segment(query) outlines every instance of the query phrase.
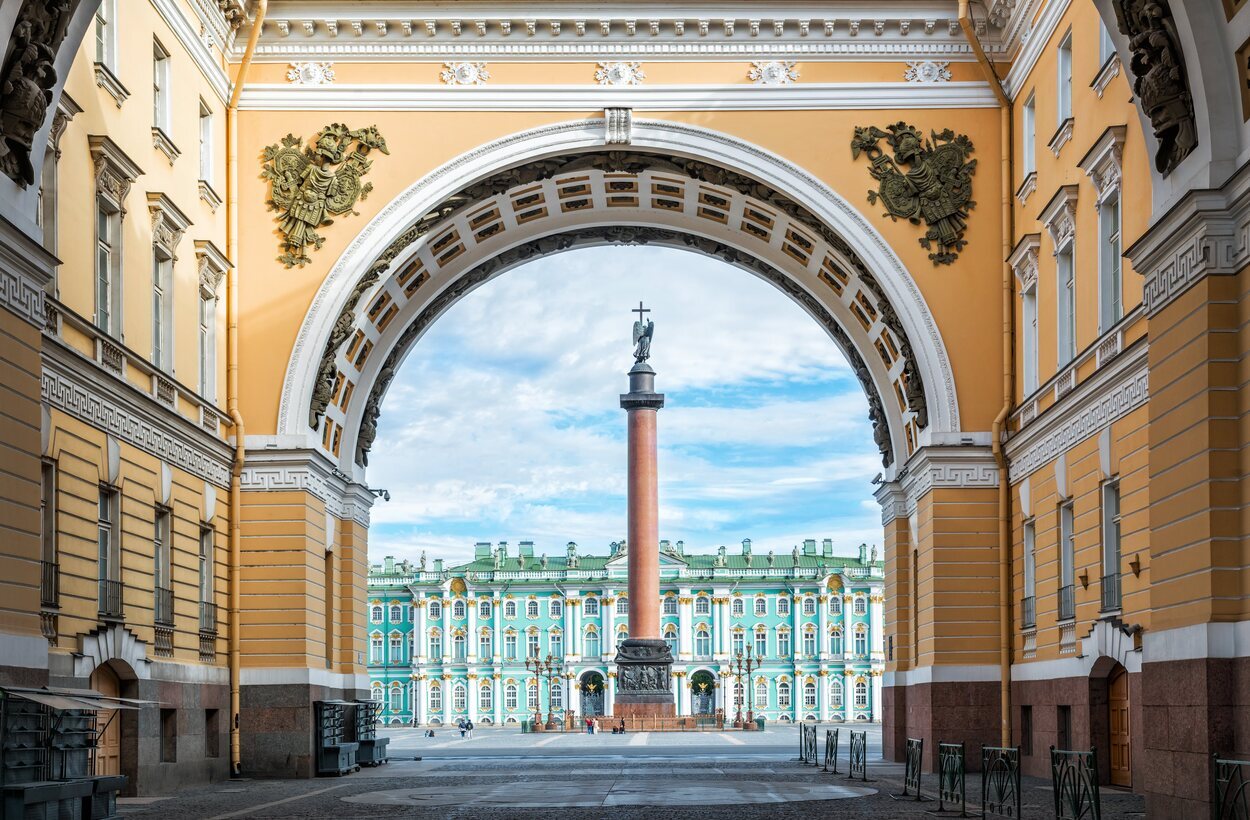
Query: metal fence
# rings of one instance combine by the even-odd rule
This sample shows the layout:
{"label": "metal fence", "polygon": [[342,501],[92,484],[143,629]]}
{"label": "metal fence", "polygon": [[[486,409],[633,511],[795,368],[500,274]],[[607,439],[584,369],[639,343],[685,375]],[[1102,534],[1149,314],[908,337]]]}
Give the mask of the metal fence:
{"label": "metal fence", "polygon": [[[839,736],[839,729],[826,730],[824,759],[822,769],[823,771],[838,774],[837,767],[837,763]],[[829,768],[832,763],[832,769]]]}
{"label": "metal fence", "polygon": [[59,567],[56,562],[48,561],[41,561],[41,606],[50,607],[55,607],[59,605]]}
{"label": "metal fence", "polygon": [[850,731],[850,745],[848,771],[848,779],[860,779],[864,782],[868,782],[867,771],[867,752],[866,731],[857,732]]}
{"label": "metal fence", "polygon": [[964,743],[949,743],[939,742],[939,767],[938,812],[952,812],[958,807],[958,817],[966,817],[966,763]]}
{"label": "metal fence", "polygon": [[1092,748],[1088,751],[1059,750],[1052,746],[1050,752],[1055,816],[1056,820],[1100,820],[1101,814],[1096,749]]}
{"label": "metal fence", "polygon": [[1000,817],[1019,818],[1021,811],[1021,796],[1020,747],[995,747],[982,745],[981,749],[982,769],[981,799],[982,807],[981,817]]}
{"label": "metal fence", "polygon": [[798,728],[800,729],[800,752],[798,762],[802,764],[820,765],[817,749],[817,728],[815,724],[800,723]]}
{"label": "metal fence", "polygon": [[902,794],[890,795],[896,799],[912,796],[918,801],[923,799],[921,795],[921,780],[923,768],[923,738],[907,738],[905,748],[905,764]]}
{"label": "metal fence", "polygon": [[1250,817],[1250,761],[1223,759],[1213,755],[1213,784],[1214,820],[1243,820]]}

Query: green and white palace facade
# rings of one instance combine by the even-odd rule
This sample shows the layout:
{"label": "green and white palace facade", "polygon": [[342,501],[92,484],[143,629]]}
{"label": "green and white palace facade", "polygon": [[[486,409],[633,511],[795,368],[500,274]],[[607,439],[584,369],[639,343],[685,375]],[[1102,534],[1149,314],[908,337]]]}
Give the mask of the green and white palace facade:
{"label": "green and white palace facade", "polygon": [[[624,546],[612,544],[607,555],[581,555],[571,542],[560,557],[535,556],[532,541],[516,545],[477,543],[473,562],[446,567],[436,559],[427,568],[389,558],[371,566],[368,581],[368,665],[373,699],[383,702],[382,722],[419,725],[449,725],[466,718],[478,725],[517,724],[539,710],[561,716],[571,707],[578,715],[613,714],[616,644],[627,636],[627,564]],[[679,714],[712,713],[721,708],[732,718],[739,700],[769,721],[879,721],[885,656],[883,620],[884,564],[863,544],[854,556],[835,555],[831,539],[781,551],[753,552],[749,539],[732,553],[723,546],[712,554],[686,554],[683,543],[661,542],[660,608],[663,633],[675,659],[673,681]],[[536,656],[561,660],[559,678],[535,677],[525,659]],[[748,676],[736,676],[734,659],[748,651],[764,662]]]}

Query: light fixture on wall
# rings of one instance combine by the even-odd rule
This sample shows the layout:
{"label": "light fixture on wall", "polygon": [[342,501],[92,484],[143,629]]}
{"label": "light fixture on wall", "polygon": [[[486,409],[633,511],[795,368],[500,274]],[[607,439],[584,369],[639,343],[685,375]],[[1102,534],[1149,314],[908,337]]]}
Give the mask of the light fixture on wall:
{"label": "light fixture on wall", "polygon": [[366,488],[369,493],[382,500],[388,502],[391,500],[391,495],[387,489],[380,489]]}

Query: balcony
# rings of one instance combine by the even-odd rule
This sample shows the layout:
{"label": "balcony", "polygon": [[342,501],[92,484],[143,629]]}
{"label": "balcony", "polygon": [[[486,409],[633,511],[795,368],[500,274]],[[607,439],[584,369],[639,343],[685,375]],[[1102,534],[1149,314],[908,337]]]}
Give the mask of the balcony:
{"label": "balcony", "polygon": [[1101,612],[1120,611],[1122,602],[1120,577],[1117,573],[1102,576],[1101,585]]}
{"label": "balcony", "polygon": [[54,608],[59,607],[59,564],[51,561],[41,561],[41,606]]}
{"label": "balcony", "polygon": [[218,621],[217,616],[217,604],[206,602],[200,602],[199,628],[201,633],[216,634]]}
{"label": "balcony", "polygon": [[1075,619],[1075,606],[1074,585],[1069,584],[1059,588],[1059,601],[1058,620],[1062,621]]}
{"label": "balcony", "polygon": [[172,589],[158,587],[155,589],[154,610],[155,610],[154,619],[156,624],[166,626],[172,626],[174,622],[173,611],[173,600]]}
{"label": "balcony", "polygon": [[1028,596],[1021,599],[1021,613],[1022,627],[1027,628],[1036,626],[1036,600],[1034,596]]}
{"label": "balcony", "polygon": [[99,614],[101,618],[118,620],[123,618],[123,585],[121,581],[102,579],[99,582]]}

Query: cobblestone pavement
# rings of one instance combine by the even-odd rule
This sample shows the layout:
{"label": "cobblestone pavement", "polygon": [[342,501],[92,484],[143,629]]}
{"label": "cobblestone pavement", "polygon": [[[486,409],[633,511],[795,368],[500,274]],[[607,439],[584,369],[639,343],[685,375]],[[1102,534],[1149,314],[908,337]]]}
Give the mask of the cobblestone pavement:
{"label": "cobblestone pavement", "polygon": [[[124,801],[123,815],[148,820],[226,820],[230,818],[495,818],[647,818],[802,818],[922,817],[937,807],[935,802],[896,801],[889,796],[901,791],[902,767],[871,756],[867,784],[797,763],[797,731],[792,728],[752,738],[730,734],[741,746],[716,737],[676,740],[671,736],[626,736],[624,747],[596,749],[569,736],[493,736],[485,743],[468,742],[435,749],[443,740],[436,738],[424,748],[421,761],[411,759],[421,744],[395,737],[396,756],[390,764],[341,778],[306,780],[235,780],[165,798]],[[1032,780],[1024,785],[1024,819],[1053,817],[1049,784]],[[1144,817],[1141,796],[1105,790],[1103,797],[1103,818]],[[979,815],[979,776],[968,775],[969,813]],[[924,792],[932,797],[936,778],[926,774]],[[794,749],[779,750],[778,745],[788,737]],[[557,756],[559,743],[571,744]]]}

